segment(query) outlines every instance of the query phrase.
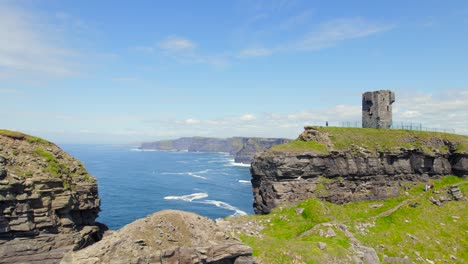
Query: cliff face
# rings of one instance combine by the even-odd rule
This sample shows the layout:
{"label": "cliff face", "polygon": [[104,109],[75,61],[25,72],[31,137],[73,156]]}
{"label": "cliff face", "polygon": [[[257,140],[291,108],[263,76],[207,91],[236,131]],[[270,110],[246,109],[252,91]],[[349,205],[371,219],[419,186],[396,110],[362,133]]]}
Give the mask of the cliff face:
{"label": "cliff face", "polygon": [[2,263],[56,263],[62,258],[65,252],[71,249],[79,249],[100,239],[106,227],[101,224],[94,222],[98,215],[100,203],[96,179],[88,174],[83,165],[78,161],[64,152],[55,145],[42,139],[15,132],[0,130],[0,258]]}
{"label": "cliff face", "polygon": [[190,152],[227,152],[234,156],[235,162],[242,163],[250,163],[254,155],[270,148],[273,146],[286,143],[290,141],[289,139],[275,138],[259,138],[237,137],[224,139],[216,138],[194,137],[186,137],[173,140],[167,140],[152,142],[146,142],[142,143],[140,149],[171,150],[175,150],[179,151],[186,150]]}
{"label": "cliff face", "polygon": [[127,225],[118,231],[108,235],[99,242],[82,250],[75,252],[69,252],[61,262],[74,264],[85,263],[210,263],[253,264],[252,249],[248,246],[231,237],[226,230],[209,219],[189,212],[167,210],[161,211]]}
{"label": "cliff face", "polygon": [[[460,137],[451,141],[436,134],[426,139],[421,139],[422,135],[412,132],[406,136],[398,135],[403,142],[411,142],[420,148],[387,148],[381,150],[360,143],[367,141],[357,138],[348,146],[344,147],[336,131],[321,131],[312,127],[306,127],[306,131],[296,141],[255,157],[251,167],[255,212],[259,214],[269,213],[276,206],[289,204],[310,198],[319,198],[336,203],[344,203],[352,201],[363,200],[383,199],[397,196],[400,190],[405,187],[405,182],[427,181],[432,177],[451,174],[463,177],[468,177],[468,154],[462,151],[456,151],[457,147],[463,146],[467,141],[467,137]],[[385,130],[379,131],[375,130],[379,137],[385,138],[395,136],[391,131]],[[377,141],[373,134],[367,139]],[[384,148],[382,143],[378,143],[380,149]],[[356,130],[352,133],[362,133]]]}

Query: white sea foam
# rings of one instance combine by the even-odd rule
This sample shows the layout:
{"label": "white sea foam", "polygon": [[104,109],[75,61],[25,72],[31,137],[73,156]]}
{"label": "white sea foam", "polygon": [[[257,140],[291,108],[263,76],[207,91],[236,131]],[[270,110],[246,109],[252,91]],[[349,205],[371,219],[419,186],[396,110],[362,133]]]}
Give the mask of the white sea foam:
{"label": "white sea foam", "polygon": [[252,182],[245,180],[238,180],[239,183],[249,184]]}
{"label": "white sea foam", "polygon": [[167,196],[163,198],[166,200],[180,200],[188,202],[193,202],[191,201],[196,200],[208,197],[208,194],[206,193],[193,193],[193,194],[181,196]]}
{"label": "white sea foam", "polygon": [[187,175],[197,178],[203,179],[205,180],[208,178],[192,173],[188,172],[190,173],[187,173]]}
{"label": "white sea foam", "polygon": [[229,210],[234,211],[234,215],[233,213],[232,216],[240,216],[247,215],[247,213],[225,202],[213,200],[204,200],[200,201],[197,201],[197,203],[211,204],[216,206],[217,207]]}
{"label": "white sea foam", "polygon": [[145,152],[156,152],[160,150],[150,149],[144,149],[132,148],[134,149],[130,149],[130,151]]}
{"label": "white sea foam", "polygon": [[238,163],[236,163],[234,159],[230,159],[228,160],[229,164],[223,166],[233,166],[246,167],[250,167],[250,164]]}
{"label": "white sea foam", "polygon": [[208,178],[198,175],[199,174],[203,174],[208,172],[210,170],[204,170],[206,171],[194,172],[164,172],[160,174],[167,175],[187,175],[196,178],[198,178],[206,180]]}

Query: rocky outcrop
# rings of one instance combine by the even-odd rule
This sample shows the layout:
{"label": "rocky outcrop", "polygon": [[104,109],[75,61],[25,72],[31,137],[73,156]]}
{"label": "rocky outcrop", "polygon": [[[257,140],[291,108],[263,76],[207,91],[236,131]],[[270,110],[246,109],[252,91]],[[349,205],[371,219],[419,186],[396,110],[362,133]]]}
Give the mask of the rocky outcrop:
{"label": "rocky outcrop", "polygon": [[[311,150],[285,151],[271,151],[257,156],[252,163],[251,169],[254,198],[254,211],[259,214],[267,214],[276,206],[289,204],[311,198],[318,198],[335,203],[344,203],[352,201],[382,199],[397,196],[406,182],[427,181],[432,177],[452,174],[463,177],[468,177],[468,155],[463,153],[442,153],[438,152],[426,153],[419,149],[401,149],[397,151],[379,151],[373,152],[363,148],[357,147],[345,150],[333,150],[333,144],[328,135],[312,128],[306,128],[306,131],[297,139],[305,142],[312,141],[328,146],[330,150],[327,154]],[[451,142],[442,142],[450,147]]]}
{"label": "rocky outcrop", "polygon": [[243,163],[250,164],[252,161],[255,154],[260,153],[271,148],[276,145],[282,144],[292,141],[288,139],[278,138],[242,138],[242,148],[234,154],[235,162],[239,163]]}
{"label": "rocky outcrop", "polygon": [[277,138],[264,138],[242,137],[236,137],[223,139],[219,138],[197,137],[185,137],[173,140],[165,140],[153,142],[145,142],[141,144],[140,149],[169,150],[196,152],[225,152],[235,156],[235,162],[240,163],[250,163],[254,155],[270,148],[275,145],[282,144],[289,142],[289,139]]}
{"label": "rocky outcrop", "polygon": [[209,219],[193,213],[171,210],[165,210],[136,221],[111,234],[106,236],[99,242],[80,251],[70,252],[63,258],[62,263],[78,264],[83,263],[227,263],[246,264],[255,263],[252,254],[252,249],[244,244],[230,237],[226,230]]}
{"label": "rocky outcrop", "polygon": [[81,163],[61,150],[56,145],[38,138],[11,131],[0,131],[0,263],[58,263],[67,250],[82,248],[99,240],[106,226],[95,222],[100,208],[100,203],[96,179],[89,175]]}

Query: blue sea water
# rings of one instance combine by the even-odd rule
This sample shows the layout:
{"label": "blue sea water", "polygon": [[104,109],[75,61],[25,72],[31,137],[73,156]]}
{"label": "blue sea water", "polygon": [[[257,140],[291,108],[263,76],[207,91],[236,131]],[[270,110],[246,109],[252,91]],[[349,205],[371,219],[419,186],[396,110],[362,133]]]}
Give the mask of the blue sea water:
{"label": "blue sea water", "polygon": [[100,216],[98,221],[108,225],[110,229],[118,229],[135,220],[164,209],[176,209],[194,212],[213,219],[233,215],[253,214],[253,198],[251,189],[249,167],[235,164],[232,156],[222,153],[202,153],[159,151],[141,151],[127,147],[107,145],[76,145],[66,144],[59,146],[65,151],[83,162],[89,173],[98,179],[99,195],[102,201]]}

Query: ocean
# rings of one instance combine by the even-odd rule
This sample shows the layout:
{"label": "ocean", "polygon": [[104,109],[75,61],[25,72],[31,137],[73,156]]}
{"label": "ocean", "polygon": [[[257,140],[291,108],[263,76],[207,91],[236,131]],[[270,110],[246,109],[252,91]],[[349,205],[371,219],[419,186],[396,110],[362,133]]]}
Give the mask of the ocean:
{"label": "ocean", "polygon": [[173,209],[189,211],[214,219],[234,215],[244,215],[253,213],[253,199],[250,181],[249,165],[234,163],[234,159],[231,155],[224,153],[203,153],[164,151],[143,151],[129,147],[106,145],[83,145],[65,144],[59,146],[66,152],[83,162],[88,172],[97,178],[101,202],[101,211],[97,220],[105,224],[112,230],[118,229],[135,220],[164,209]]}

